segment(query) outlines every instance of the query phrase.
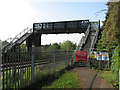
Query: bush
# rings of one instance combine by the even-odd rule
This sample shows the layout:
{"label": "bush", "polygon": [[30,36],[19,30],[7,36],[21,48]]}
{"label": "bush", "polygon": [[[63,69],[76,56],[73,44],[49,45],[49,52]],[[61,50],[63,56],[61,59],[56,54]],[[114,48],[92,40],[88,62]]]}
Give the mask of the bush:
{"label": "bush", "polygon": [[111,72],[115,73],[115,74],[117,78],[117,80],[115,84],[114,82],[114,86],[118,88],[119,84],[119,75],[120,63],[119,64],[120,58],[120,46],[117,46],[114,51],[112,56],[111,65]]}

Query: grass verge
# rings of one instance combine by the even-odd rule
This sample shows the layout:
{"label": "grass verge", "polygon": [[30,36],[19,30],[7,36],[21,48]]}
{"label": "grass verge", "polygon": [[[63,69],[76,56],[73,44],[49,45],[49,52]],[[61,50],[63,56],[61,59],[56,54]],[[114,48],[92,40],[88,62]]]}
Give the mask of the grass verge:
{"label": "grass verge", "polygon": [[72,69],[76,66],[74,64],[72,65],[67,67],[59,71],[58,71],[54,74],[49,74],[49,73],[41,77],[41,79],[34,83],[35,84],[30,85],[27,87],[25,88],[34,88],[38,90],[42,89],[42,88],[46,89],[44,88],[79,88],[79,81],[78,81],[76,73],[72,72],[70,72],[68,71]]}
{"label": "grass verge", "polygon": [[73,72],[66,71],[63,75],[49,85],[42,87],[45,88],[79,88],[79,81],[77,77],[77,74]]}
{"label": "grass verge", "polygon": [[114,73],[110,71],[104,71],[98,70],[100,71],[97,71],[99,75],[100,76],[108,82],[112,84],[114,88],[115,87],[117,89],[118,89],[117,80],[118,79],[115,73]]}

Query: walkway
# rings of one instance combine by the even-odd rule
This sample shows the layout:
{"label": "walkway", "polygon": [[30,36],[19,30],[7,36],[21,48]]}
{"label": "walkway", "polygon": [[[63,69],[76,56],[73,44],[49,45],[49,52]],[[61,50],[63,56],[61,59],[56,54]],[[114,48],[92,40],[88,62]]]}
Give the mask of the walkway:
{"label": "walkway", "polygon": [[96,88],[103,88],[101,89],[105,88],[108,88],[113,90],[113,86],[107,82],[99,76],[98,76],[97,72],[94,71],[85,67],[78,67],[72,70],[75,72],[76,72],[78,77],[80,81],[80,87],[83,88],[91,88],[89,89]]}

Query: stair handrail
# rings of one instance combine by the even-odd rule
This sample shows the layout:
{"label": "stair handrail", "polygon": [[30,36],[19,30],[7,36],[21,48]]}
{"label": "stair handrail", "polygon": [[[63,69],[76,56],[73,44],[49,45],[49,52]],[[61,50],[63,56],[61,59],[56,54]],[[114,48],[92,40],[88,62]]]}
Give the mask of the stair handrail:
{"label": "stair handrail", "polygon": [[81,50],[81,49],[83,45],[83,43],[84,45],[88,37],[90,30],[90,24],[89,24],[87,29],[85,33],[85,36],[82,36],[81,40],[79,42],[78,47],[77,45],[76,50]]}
{"label": "stair handrail", "polygon": [[83,37],[81,38],[78,45],[74,51],[72,56],[74,60],[75,54],[76,51],[80,51],[83,45],[83,43],[84,45],[86,41],[90,31],[90,24],[89,24],[87,29],[85,33],[85,36],[81,36]]}
{"label": "stair handrail", "polygon": [[82,36],[81,40],[80,41],[80,42],[76,48],[76,52],[77,51],[81,50],[82,45],[83,47],[85,36]]}
{"label": "stair handrail", "polygon": [[8,46],[11,44],[13,44],[16,40],[17,42],[18,38],[23,37],[21,36],[27,33],[32,33],[34,31],[32,29],[27,27],[28,28],[26,28],[17,35],[8,43],[4,46],[3,46],[2,50],[3,50]]}
{"label": "stair handrail", "polygon": [[90,24],[89,24],[86,32],[85,31],[85,36],[84,45],[88,37],[90,30]]}
{"label": "stair handrail", "polygon": [[89,50],[89,53],[93,47],[94,49],[94,46],[97,40],[100,28],[100,20],[99,22],[98,29],[97,29],[94,37],[92,41],[91,46]]}

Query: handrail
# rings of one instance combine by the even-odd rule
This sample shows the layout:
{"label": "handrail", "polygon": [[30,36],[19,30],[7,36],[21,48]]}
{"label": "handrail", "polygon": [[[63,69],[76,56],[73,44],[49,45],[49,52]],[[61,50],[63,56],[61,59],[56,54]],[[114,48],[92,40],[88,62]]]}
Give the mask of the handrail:
{"label": "handrail", "polygon": [[81,48],[84,40],[84,36],[82,36],[81,40],[79,42],[78,46],[76,47],[76,51],[80,49],[80,46]]}
{"label": "handrail", "polygon": [[32,33],[33,32],[31,28],[30,30],[28,27],[26,28],[21,32],[17,35],[8,43],[4,46],[3,46],[2,50],[5,50],[6,46],[7,48],[8,46],[13,44],[14,43],[20,38],[24,35],[28,33]]}
{"label": "handrail", "polygon": [[77,51],[81,50],[81,49],[83,45],[83,43],[84,45],[86,41],[90,31],[90,24],[89,24],[87,29],[85,33],[85,36],[82,36],[81,40],[80,40],[78,45],[73,53],[73,57],[72,55],[73,59],[75,56],[75,51]]}
{"label": "handrail", "polygon": [[84,45],[88,37],[90,30],[90,23],[89,25],[86,32],[85,31],[85,36]]}
{"label": "handrail", "polygon": [[76,50],[81,50],[81,49],[83,45],[83,43],[84,45],[88,37],[90,30],[90,24],[89,24],[87,29],[85,33],[85,36],[82,36],[82,37],[77,47],[76,46]]}
{"label": "handrail", "polygon": [[94,48],[95,43],[96,43],[99,32],[100,27],[99,29],[100,25],[100,24],[99,22],[98,29],[96,32],[91,44],[91,46],[89,50],[89,53],[93,47]]}

